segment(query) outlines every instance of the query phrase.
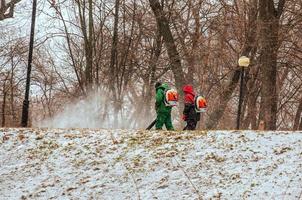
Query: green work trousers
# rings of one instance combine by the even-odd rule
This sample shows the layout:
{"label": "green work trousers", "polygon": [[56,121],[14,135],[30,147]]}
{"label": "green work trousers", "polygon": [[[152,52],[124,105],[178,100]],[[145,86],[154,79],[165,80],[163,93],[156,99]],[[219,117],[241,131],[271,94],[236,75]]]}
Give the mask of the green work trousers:
{"label": "green work trousers", "polygon": [[172,124],[171,115],[171,113],[169,112],[167,113],[157,113],[156,128],[156,130],[161,130],[163,126],[164,125],[165,125],[167,130],[174,130],[174,128]]}

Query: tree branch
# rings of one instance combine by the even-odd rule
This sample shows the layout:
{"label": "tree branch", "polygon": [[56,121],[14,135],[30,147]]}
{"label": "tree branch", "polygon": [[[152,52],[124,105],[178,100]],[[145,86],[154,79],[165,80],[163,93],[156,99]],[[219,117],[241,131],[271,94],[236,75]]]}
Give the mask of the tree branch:
{"label": "tree branch", "polygon": [[8,18],[12,18],[13,17],[15,5],[21,1],[22,0],[13,0],[6,4],[5,1],[6,0],[1,0],[0,9],[0,21],[1,21]]}
{"label": "tree branch", "polygon": [[277,11],[277,17],[280,18],[282,14],[283,13],[284,7],[286,0],[279,0]]}

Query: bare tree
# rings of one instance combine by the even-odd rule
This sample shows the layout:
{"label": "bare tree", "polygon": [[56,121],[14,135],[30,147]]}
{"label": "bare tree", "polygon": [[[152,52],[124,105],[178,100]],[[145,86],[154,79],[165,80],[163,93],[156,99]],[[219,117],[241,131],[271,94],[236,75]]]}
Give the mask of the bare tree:
{"label": "bare tree", "polygon": [[170,61],[171,66],[170,67],[174,75],[175,79],[175,83],[178,90],[181,91],[182,87],[185,83],[186,82],[185,80],[180,57],[177,48],[175,44],[175,41],[170,28],[169,26],[169,22],[162,8],[162,6],[158,0],[149,0],[150,5],[154,14],[155,15],[158,26],[160,32],[163,37],[165,45],[167,49]]}
{"label": "bare tree", "polygon": [[[218,124],[224,113],[235,89],[238,83],[240,76],[241,71],[238,67],[238,66],[234,66],[235,70],[232,72],[228,82],[227,82],[225,86],[223,86],[222,91],[219,96],[218,104],[210,114],[208,120],[207,118],[206,127],[209,129],[215,129],[218,125]],[[247,27],[246,34],[246,38],[241,52],[239,53],[242,55],[248,56],[255,47],[256,37],[256,30],[257,24],[256,25],[257,16],[258,11],[257,13],[258,5],[257,7],[258,0],[254,0],[250,2],[249,10],[247,10],[248,14],[248,20],[246,26]]]}
{"label": "bare tree", "polygon": [[[238,83],[241,72],[237,65],[238,58],[243,55],[250,57],[251,65],[245,70],[244,91],[241,118],[243,129],[257,129],[260,121],[266,121],[266,129],[297,130],[301,124],[301,90],[302,86],[301,69],[302,60],[301,1],[243,0],[232,1],[224,0],[214,1],[192,0],[149,0],[148,4],[135,0],[96,1],[88,0],[60,1],[48,0],[55,13],[43,11],[50,23],[50,28],[46,30],[48,47],[41,45],[36,46],[35,62],[36,67],[33,78],[38,94],[31,97],[35,104],[32,116],[46,117],[54,115],[66,101],[85,97],[88,90],[97,88],[110,93],[100,116],[106,118],[113,108],[117,118],[121,119],[121,115],[132,126],[145,123],[153,116],[154,83],[160,79],[176,86],[180,94],[183,84],[190,83],[194,85],[198,93],[204,94],[209,101],[208,113],[203,114],[200,128],[229,129],[234,128],[238,103]],[[5,79],[6,73],[10,73],[6,81],[0,83],[0,110],[5,105],[5,125],[10,126],[17,120],[20,107],[20,85],[24,84],[23,67],[26,63],[25,50],[18,44],[8,39],[17,35],[13,33],[9,36],[1,29],[0,48],[0,60],[1,80]],[[4,4],[1,0],[1,12],[3,13]],[[14,56],[8,47],[14,49]],[[10,13],[8,8],[4,14]],[[3,22],[1,28],[6,26]],[[23,52],[16,53],[18,49]],[[5,97],[5,103],[1,104]]]}
{"label": "bare tree", "polygon": [[285,0],[278,1],[277,8],[275,8],[275,2],[272,0],[260,0],[259,3],[259,8],[260,38],[260,54],[259,63],[261,67],[261,78],[262,82],[261,95],[261,103],[263,104],[261,112],[263,112],[263,118],[265,125],[265,129],[270,130],[276,130],[277,120],[277,106],[278,102],[277,85],[277,59],[278,49],[280,45],[279,42],[279,28],[280,18],[283,12]]}

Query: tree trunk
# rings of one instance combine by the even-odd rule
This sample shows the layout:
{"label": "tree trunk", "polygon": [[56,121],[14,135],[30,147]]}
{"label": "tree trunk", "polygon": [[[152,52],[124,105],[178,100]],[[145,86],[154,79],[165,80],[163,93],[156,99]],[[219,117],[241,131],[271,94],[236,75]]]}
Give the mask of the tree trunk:
{"label": "tree trunk", "polygon": [[[192,8],[192,16],[193,14],[195,24],[194,31],[192,38],[192,46],[191,53],[190,55],[188,64],[189,64],[188,68],[188,72],[187,77],[188,83],[192,83],[190,84],[195,85],[194,82],[194,75],[196,72],[196,65],[198,57],[198,48],[199,42],[201,35],[200,30],[201,32],[201,27],[199,14],[199,10],[201,6],[200,5]],[[202,3],[200,2],[199,2],[200,4]],[[191,1],[190,2],[191,4]]]}
{"label": "tree trunk", "polygon": [[110,81],[109,86],[113,97],[113,101],[115,118],[115,123],[117,126],[118,122],[118,113],[120,105],[120,104],[118,101],[118,96],[117,91],[115,86],[115,82],[118,81],[117,76],[117,69],[118,63],[117,54],[118,34],[119,13],[120,2],[121,1],[117,0],[115,2],[115,9],[114,26],[112,42],[111,54],[110,65]]}
{"label": "tree trunk", "polygon": [[[243,122],[243,127],[244,129],[248,129],[250,126],[251,124],[251,128],[254,130],[256,130],[258,126],[257,125],[257,100],[259,96],[259,80],[258,82],[259,76],[259,70],[260,72],[259,66],[257,66],[249,68],[247,75],[247,93],[245,99],[246,97],[247,103],[247,115],[244,121]],[[254,57],[256,56],[251,56]]]}
{"label": "tree trunk", "polygon": [[261,91],[261,98],[263,102],[263,119],[259,119],[264,121],[266,130],[276,130],[277,114],[277,105],[278,101],[277,86],[277,57],[278,45],[279,19],[282,13],[285,1],[280,0],[279,3],[278,10],[275,9],[273,0],[260,0],[259,4],[260,42],[260,55],[259,62],[261,73],[262,86]]}
{"label": "tree trunk", "polygon": [[146,94],[147,94],[146,100],[145,111],[146,112],[142,112],[147,116],[148,116],[148,121],[151,120],[151,116],[147,113],[150,113],[150,109],[152,109],[155,107],[152,107],[151,102],[152,97],[155,90],[154,87],[156,80],[155,74],[157,67],[157,63],[161,53],[162,47],[162,37],[158,29],[156,32],[155,41],[153,45],[152,53],[150,57],[149,76],[147,90]]}
{"label": "tree trunk", "polygon": [[10,86],[10,99],[12,119],[12,124],[16,124],[14,123],[17,122],[15,111],[14,93],[14,68],[15,70],[14,58],[15,57],[11,56],[11,69]]}
{"label": "tree trunk", "polygon": [[85,51],[85,59],[86,65],[84,69],[85,75],[85,83],[86,91],[88,91],[92,89],[93,75],[92,71],[93,59],[93,17],[92,0],[88,0],[88,29],[87,31],[86,16],[86,4],[84,0],[83,5],[80,0],[77,0],[76,2],[78,5],[78,9],[80,22],[81,28],[80,26],[83,35]]}
{"label": "tree trunk", "polygon": [[6,104],[6,99],[7,95],[6,88],[6,78],[3,85],[3,93],[2,108],[1,110],[2,114],[2,127],[6,126],[5,125],[6,117],[6,108],[5,110]]}
{"label": "tree trunk", "polygon": [[243,123],[243,127],[244,129],[248,129],[251,124],[251,129],[256,130],[257,128],[257,105],[258,91],[259,93],[258,88],[254,87],[252,87],[252,90],[250,94],[249,93],[248,101],[248,105],[247,116]]}
{"label": "tree trunk", "polygon": [[[293,130],[294,131],[298,130],[299,126],[299,121],[301,117],[302,109],[302,99],[301,97],[299,104],[295,117],[294,123]],[[300,124],[300,126],[302,122],[301,120]],[[300,128],[299,130],[301,130]]]}
{"label": "tree trunk", "polygon": [[153,12],[156,18],[156,21],[160,32],[163,37],[165,45],[167,49],[168,54],[170,61],[170,68],[172,71],[174,75],[175,80],[178,91],[182,91],[182,87],[185,83],[185,80],[184,75],[181,64],[181,60],[178,52],[175,43],[172,33],[170,29],[168,20],[165,16],[164,12],[158,0],[149,0],[150,5]]}
{"label": "tree trunk", "polygon": [[86,62],[86,67],[85,71],[88,89],[92,89],[93,79],[93,37],[93,15],[92,0],[88,0],[89,7],[88,10],[88,33],[89,31],[87,42]]}

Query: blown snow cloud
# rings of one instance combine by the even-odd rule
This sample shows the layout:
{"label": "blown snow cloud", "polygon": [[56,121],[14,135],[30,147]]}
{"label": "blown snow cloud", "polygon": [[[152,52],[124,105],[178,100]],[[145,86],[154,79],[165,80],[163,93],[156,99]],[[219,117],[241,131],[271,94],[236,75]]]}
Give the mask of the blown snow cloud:
{"label": "blown snow cloud", "polygon": [[137,112],[133,105],[131,105],[127,99],[124,99],[122,110],[121,112],[117,113],[114,110],[112,101],[107,93],[103,91],[93,92],[86,97],[72,103],[68,103],[63,107],[61,112],[57,113],[54,117],[40,121],[33,122],[34,127],[62,128],[128,128],[126,129],[134,128],[138,128],[146,126],[149,123],[142,118],[136,119],[139,118],[135,115],[132,115],[133,112]]}

